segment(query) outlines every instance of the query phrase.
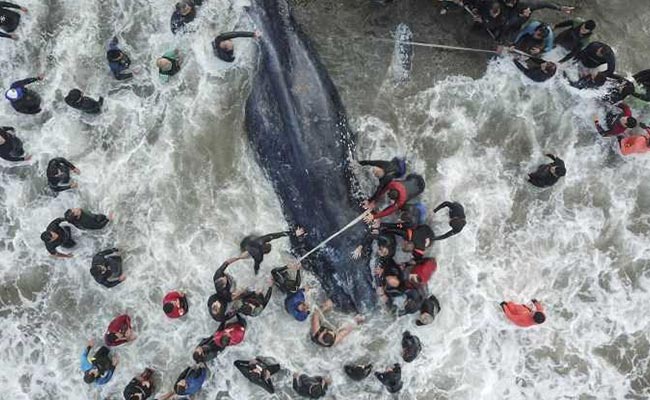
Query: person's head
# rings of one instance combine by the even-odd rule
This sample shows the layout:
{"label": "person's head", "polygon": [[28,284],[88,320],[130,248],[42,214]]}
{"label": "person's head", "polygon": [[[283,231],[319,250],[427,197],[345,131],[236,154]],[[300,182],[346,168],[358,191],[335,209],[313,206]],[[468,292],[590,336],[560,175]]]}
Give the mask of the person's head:
{"label": "person's head", "polygon": [[433,322],[434,318],[431,314],[424,312],[420,314],[420,316],[416,319],[415,324],[418,326],[422,326],[430,324]]}
{"label": "person's head", "polygon": [[531,46],[528,51],[529,54],[534,56],[536,55],[540,55],[542,52],[544,47],[535,45],[536,46]]}
{"label": "person's head", "polygon": [[93,264],[91,267],[90,272],[93,277],[97,278],[101,277],[105,274],[107,270],[106,266],[105,266],[101,264]]}
{"label": "person's head", "polygon": [[174,302],[168,302],[163,304],[163,311],[168,315],[172,313],[174,311],[175,307],[175,306]]}
{"label": "person's head", "polygon": [[415,244],[413,242],[409,241],[404,241],[402,245],[402,249],[403,251],[408,253],[412,252],[415,248]]}
{"label": "person's head", "polygon": [[179,11],[183,16],[187,15],[192,12],[193,8],[193,5],[191,1],[187,0],[183,0],[177,4],[177,7]]}
{"label": "person's head", "polygon": [[557,70],[557,67],[555,63],[548,61],[544,62],[540,65],[541,70],[546,73],[550,76],[554,76]]}
{"label": "person's head", "polygon": [[552,167],[551,167],[550,171],[554,176],[558,177],[562,177],[566,175],[566,168],[562,166],[554,166]]}
{"label": "person's head", "polygon": [[546,25],[542,24],[536,28],[533,35],[535,38],[539,40],[544,39],[549,35],[549,31]]}
{"label": "person's head", "polygon": [[326,332],[321,333],[319,339],[322,344],[326,346],[332,346],[335,342],[335,338],[336,340],[334,333],[329,330],[324,331]]}
{"label": "person's head", "polygon": [[251,315],[254,313],[255,309],[251,304],[244,304],[239,308],[238,312],[243,314],[246,315]]}
{"label": "person's head", "polygon": [[177,394],[184,394],[187,387],[187,383],[185,379],[182,379],[177,382],[176,383],[174,387],[174,392]]}
{"label": "person's head", "polygon": [[597,47],[596,54],[597,56],[602,57],[605,55],[607,49],[606,49],[605,45],[601,44]]}
{"label": "person's head", "polygon": [[[223,276],[214,281],[215,285],[215,287],[218,291],[225,290],[228,284],[228,278],[225,276]],[[218,303],[218,300],[217,302],[214,303]]]}
{"label": "person's head", "polygon": [[297,310],[303,313],[308,313],[310,312],[309,305],[305,302],[300,302],[297,306]]}
{"label": "person's head", "polygon": [[59,236],[56,232],[50,231],[46,231],[41,234],[41,240],[45,242],[49,242],[57,240],[59,237]]}
{"label": "person's head", "polygon": [[272,248],[271,244],[269,242],[265,242],[263,246],[263,250],[264,254],[267,254],[271,252]]}
{"label": "person's head", "polygon": [[83,95],[81,91],[78,89],[71,89],[65,99],[69,102],[73,103],[77,103],[81,101]]}
{"label": "person's head", "polygon": [[466,219],[457,217],[455,218],[450,219],[449,224],[451,228],[455,231],[459,231],[463,229],[466,224]]}
{"label": "person's head", "polygon": [[592,20],[588,20],[581,24],[579,29],[579,33],[581,36],[585,36],[589,35],[593,32],[596,27],[596,23]]}
{"label": "person's head", "polygon": [[197,363],[205,362],[206,360],[206,356],[202,346],[199,346],[194,350],[193,355],[193,360]]}
{"label": "person's head", "polygon": [[231,340],[230,336],[226,333],[224,333],[221,337],[218,344],[220,345],[218,346],[224,347],[228,346],[230,344]]}
{"label": "person's head", "polygon": [[504,3],[505,6],[509,8],[513,8],[518,4],[518,0],[505,0]]}
{"label": "person's head", "polygon": [[398,199],[399,195],[399,191],[395,190],[396,189],[392,189],[388,191],[387,195],[391,200],[395,200]]}
{"label": "person's head", "polygon": [[173,66],[172,62],[170,60],[160,57],[156,62],[156,64],[160,71],[165,72],[167,72],[171,70]]}
{"label": "person's head", "polygon": [[234,45],[233,41],[229,40],[224,40],[226,41],[221,41],[219,45],[220,48],[227,51],[231,51],[234,49]]}
{"label": "person's head", "polygon": [[536,311],[533,316],[533,320],[538,324],[541,324],[546,321],[544,320],[546,319],[544,314],[542,312]]}
{"label": "person's head", "polygon": [[80,218],[81,214],[81,209],[79,208],[72,208],[74,209],[69,209],[65,212],[64,217],[68,221],[72,220],[76,220]]}
{"label": "person's head", "polygon": [[501,4],[498,2],[493,2],[490,8],[490,9],[489,13],[492,18],[494,18],[498,17],[501,13]]}
{"label": "person's head", "polygon": [[385,277],[386,285],[388,287],[392,288],[396,288],[400,286],[401,282],[398,276],[393,275],[389,275]]}
{"label": "person's head", "polygon": [[14,88],[7,90],[5,93],[5,97],[10,101],[14,101],[18,100],[23,97],[23,91],[19,89],[12,89]]}
{"label": "person's head", "polygon": [[395,245],[396,247],[395,238],[391,235],[380,235],[377,240],[377,254],[381,257],[392,257],[395,253]]}
{"label": "person's head", "polygon": [[621,123],[626,127],[630,129],[634,128],[636,127],[638,123],[636,119],[633,117],[622,117],[621,119]]}
{"label": "person's head", "polygon": [[216,300],[211,304],[210,309],[212,315],[219,315],[223,307],[223,306],[220,300]]}
{"label": "person's head", "polygon": [[123,54],[121,50],[117,49],[112,49],[107,51],[107,57],[109,61],[114,62],[121,60],[123,58]]}
{"label": "person's head", "polygon": [[83,378],[85,383],[90,384],[94,382],[97,378],[98,374],[98,370],[96,368],[92,368],[84,373],[84,378]]}

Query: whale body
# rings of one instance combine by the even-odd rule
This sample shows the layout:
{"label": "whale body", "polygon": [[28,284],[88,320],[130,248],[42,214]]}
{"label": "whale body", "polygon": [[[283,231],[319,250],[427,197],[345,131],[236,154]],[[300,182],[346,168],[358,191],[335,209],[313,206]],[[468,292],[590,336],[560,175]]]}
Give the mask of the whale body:
{"label": "whale body", "polygon": [[[308,233],[304,245],[308,251],[353,220],[363,212],[359,205],[362,197],[350,165],[355,153],[355,136],[349,127],[345,110],[337,90],[311,44],[294,19],[286,0],[253,0],[247,12],[262,35],[259,44],[258,64],[245,109],[245,124],[249,142],[280,200],[285,219],[292,225],[304,227]],[[362,243],[367,233],[363,223],[359,223],[332,241],[324,248],[308,258],[303,265],[317,276],[322,286],[336,305],[344,310],[362,312],[374,306],[376,299],[368,257],[353,261],[351,253],[356,246]]]}

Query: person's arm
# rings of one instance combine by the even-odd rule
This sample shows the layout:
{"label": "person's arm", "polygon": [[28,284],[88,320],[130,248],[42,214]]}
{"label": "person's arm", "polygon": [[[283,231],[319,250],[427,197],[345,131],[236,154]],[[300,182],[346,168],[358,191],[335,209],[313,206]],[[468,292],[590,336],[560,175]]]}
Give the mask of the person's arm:
{"label": "person's arm", "polygon": [[186,379],[189,374],[190,374],[192,368],[188,367],[178,376],[176,383],[177,383],[181,380]]}
{"label": "person's arm", "polygon": [[535,307],[535,311],[544,313],[544,309],[542,305],[535,299],[533,299],[532,302],[533,303]]}
{"label": "person's arm", "polygon": [[231,263],[227,260],[218,268],[214,275],[213,280],[213,281],[217,281],[216,280],[224,275],[227,268],[230,264]]}
{"label": "person's arm", "polygon": [[97,253],[96,255],[99,256],[107,256],[119,251],[117,248],[111,248]]}
{"label": "person's arm", "polygon": [[11,88],[17,88],[26,86],[32,83],[41,80],[37,77],[33,78],[29,78],[17,81],[12,83]]}
{"label": "person's arm", "polygon": [[267,307],[266,306],[271,298],[273,286],[269,286],[263,299],[262,304],[263,307]]}
{"label": "person's arm", "polygon": [[336,339],[335,340],[334,345],[338,344],[354,330],[354,326],[350,325],[348,325],[341,328],[337,331]]}
{"label": "person's arm", "polygon": [[320,319],[320,310],[317,309],[316,311],[312,313],[311,317],[310,322],[311,335],[313,335],[317,332],[318,332],[321,326]]}
{"label": "person's arm", "polygon": [[255,36],[255,32],[243,31],[231,31],[233,32],[228,32],[219,34],[216,38],[215,40],[217,44],[223,41],[242,37],[253,37]]}
{"label": "person's arm", "polygon": [[380,233],[385,233],[397,235],[405,239],[406,239],[408,235],[407,233],[407,229],[403,228],[403,224],[397,223],[392,224],[390,223],[382,223],[379,229]]}
{"label": "person's arm", "polygon": [[525,1],[519,1],[519,7],[530,8],[532,12],[543,9],[549,9],[559,11],[563,10],[562,6],[555,3],[549,1],[539,0],[529,0]]}
{"label": "person's arm", "polygon": [[435,236],[433,239],[433,241],[438,241],[446,239],[457,234],[459,232],[457,232],[452,229],[440,236]]}
{"label": "person's arm", "polygon": [[527,76],[528,76],[529,71],[528,67],[523,65],[519,60],[516,59],[513,61],[517,68],[521,71]]}
{"label": "person's arm", "polygon": [[545,53],[552,51],[554,44],[554,35],[553,30],[549,27],[547,26],[548,35],[547,36],[544,40],[545,45],[544,50]]}
{"label": "person's arm", "polygon": [[447,207],[448,209],[451,205],[452,204],[448,201],[445,201],[436,207],[433,211],[435,213],[436,213],[443,208]]}
{"label": "person's arm", "polygon": [[606,130],[600,126],[598,118],[594,121],[595,123],[595,125],[598,132],[601,136],[611,136],[613,133],[613,128]]}
{"label": "person's arm", "polygon": [[88,345],[82,353],[80,360],[81,368],[82,371],[87,371],[93,368],[92,364],[89,360],[89,353],[92,347],[92,346]]}
{"label": "person's arm", "polygon": [[258,239],[259,242],[263,242],[266,243],[279,238],[289,236],[291,233],[291,231],[285,231],[281,232],[273,233],[262,236]]}
{"label": "person's arm", "polygon": [[630,107],[625,103],[619,103],[617,106],[623,111],[623,115],[627,117],[631,117],[632,115],[632,111]]}
{"label": "person's arm", "polygon": [[236,314],[236,316],[237,322],[245,328],[247,327],[247,323],[245,319],[246,318],[244,318],[238,314]]}
{"label": "person's arm", "polygon": [[11,3],[10,2],[0,1],[0,7],[10,8],[15,9],[19,9],[24,10],[21,6]]}
{"label": "person's arm", "polygon": [[556,28],[573,27],[575,21],[572,19],[571,19],[559,23],[554,26]]}
{"label": "person's arm", "polygon": [[609,53],[606,57],[607,69],[604,73],[607,75],[605,76],[610,76],[615,72],[616,66],[616,61],[615,56],[613,52],[609,52]]}
{"label": "person's arm", "polygon": [[0,38],[5,38],[14,39],[14,38],[13,34],[3,33],[5,32],[0,31]]}
{"label": "person's arm", "polygon": [[637,92],[636,91],[631,94],[632,96],[637,98],[641,100],[646,102],[650,102],[650,90],[647,90],[646,93],[642,94]]}
{"label": "person's arm", "polygon": [[76,166],[66,159],[64,158],[59,158],[60,162],[62,163],[68,167],[72,170],[76,170],[77,169]]}

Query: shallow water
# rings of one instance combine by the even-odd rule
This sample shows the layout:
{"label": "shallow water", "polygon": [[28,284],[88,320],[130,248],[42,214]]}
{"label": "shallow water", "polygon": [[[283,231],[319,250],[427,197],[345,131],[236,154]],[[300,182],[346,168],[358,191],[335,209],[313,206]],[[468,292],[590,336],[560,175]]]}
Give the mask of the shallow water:
{"label": "shallow water", "polygon": [[[342,373],[341,363],[367,357],[380,367],[398,361],[400,332],[410,328],[426,345],[421,358],[403,368],[403,399],[642,399],[650,397],[649,320],[644,314],[648,285],[650,187],[644,178],[650,163],[642,157],[620,158],[609,142],[596,137],[591,120],[598,107],[588,93],[579,93],[559,80],[533,86],[507,61],[491,62],[480,56],[415,49],[411,82],[396,88],[387,83],[394,44],[369,41],[368,36],[387,37],[399,22],[408,22],[416,40],[488,48],[489,44],[475,33],[461,30],[461,16],[440,17],[429,1],[397,1],[382,9],[365,2],[301,2],[295,12],[312,38],[340,91],[358,137],[359,158],[407,155],[412,170],[423,172],[428,186],[423,197],[430,207],[450,198],[466,206],[469,223],[461,235],[435,245],[433,252],[440,266],[429,287],[440,300],[443,311],[432,326],[416,329],[411,320],[375,315],[337,349],[317,350],[307,338],[308,326],[288,319],[278,295],[260,317],[251,321],[245,344],[229,349],[211,366],[212,376],[197,399],[231,398],[235,399],[294,398],[288,370],[332,375],[331,398],[390,398],[374,379],[353,385]],[[207,315],[205,303],[212,290],[211,275],[224,259],[236,254],[238,241],[248,232],[276,231],[285,227],[276,196],[248,149],[242,125],[254,51],[252,42],[238,42],[238,61],[232,66],[214,60],[209,41],[220,31],[249,26],[241,10],[245,2],[210,1],[202,8],[194,33],[174,38],[167,26],[173,2],[157,4],[141,1],[95,1],[85,8],[70,0],[23,3],[31,10],[18,32],[21,42],[0,41],[3,63],[2,85],[46,71],[46,82],[34,86],[46,101],[45,112],[35,117],[16,115],[5,102],[0,106],[4,125],[14,125],[34,159],[27,165],[0,164],[0,314],[4,319],[0,337],[0,382],[8,399],[57,399],[120,398],[123,387],[146,365],[159,369],[160,392],[166,392],[190,359],[193,346],[218,327]],[[621,72],[634,73],[646,67],[649,10],[645,1],[600,1],[579,2],[578,15],[596,18],[600,39],[616,47]],[[113,380],[99,392],[83,382],[77,359],[88,337],[100,339],[110,319],[126,310],[135,318],[138,340],[116,350],[121,360]],[[52,260],[38,238],[48,222],[75,205],[118,215],[106,232],[79,234],[73,260]],[[126,250],[126,282],[106,291],[87,273],[93,252],[115,245]],[[275,380],[278,393],[273,398],[247,382],[232,366],[233,359],[273,356],[285,367]],[[548,308],[548,322],[534,329],[522,330],[505,323],[497,305],[504,298],[522,302],[536,297]],[[43,172],[49,158],[63,154],[80,167],[80,190],[50,196]],[[111,80],[104,62],[104,44],[116,30],[140,73],[130,84]],[[562,156],[569,174],[553,189],[539,190],[525,184],[525,175],[543,161],[545,151]],[[187,61],[179,77],[166,86],[159,83],[152,68],[156,56],[173,47],[181,48]],[[106,113],[96,117],[81,116],[63,103],[63,95],[74,86],[93,96],[105,95]],[[190,314],[182,321],[168,321],[159,308],[163,293],[180,287],[190,293]],[[249,261],[231,267],[240,287],[267,284],[254,280]],[[265,271],[290,259],[288,243],[280,241],[265,262]],[[437,231],[447,229],[444,214],[432,220]],[[336,315],[335,321],[348,322],[352,316]]]}

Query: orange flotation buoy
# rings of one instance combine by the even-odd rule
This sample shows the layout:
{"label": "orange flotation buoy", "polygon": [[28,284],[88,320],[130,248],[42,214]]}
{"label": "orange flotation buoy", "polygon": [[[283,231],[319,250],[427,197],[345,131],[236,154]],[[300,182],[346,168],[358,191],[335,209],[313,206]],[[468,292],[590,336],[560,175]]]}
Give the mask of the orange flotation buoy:
{"label": "orange flotation buoy", "polygon": [[650,151],[650,147],[648,147],[648,137],[641,135],[636,135],[627,137],[621,140],[620,146],[622,155],[638,154],[645,153]]}

